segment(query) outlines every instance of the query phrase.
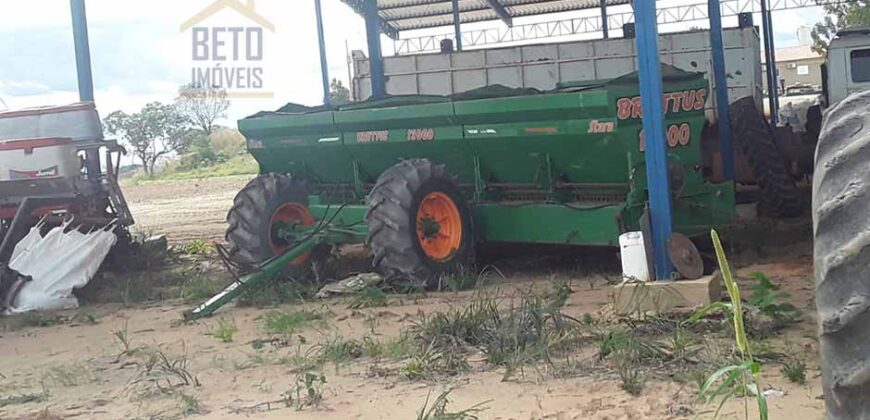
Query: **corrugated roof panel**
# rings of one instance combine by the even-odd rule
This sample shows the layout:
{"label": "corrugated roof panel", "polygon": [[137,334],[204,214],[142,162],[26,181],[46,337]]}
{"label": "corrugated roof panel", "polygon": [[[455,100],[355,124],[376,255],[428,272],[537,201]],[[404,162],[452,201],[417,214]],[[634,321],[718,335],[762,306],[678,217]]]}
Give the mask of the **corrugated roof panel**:
{"label": "corrugated roof panel", "polygon": [[[390,23],[400,30],[407,30],[448,26],[453,25],[453,18],[452,14],[439,15],[426,17],[414,18],[391,21]],[[499,19],[498,15],[489,8],[478,10],[460,13],[460,19],[462,23],[468,23]]]}
{"label": "corrugated roof panel", "polygon": [[[383,19],[391,21],[442,15],[448,15],[452,16],[452,2],[443,2],[437,3],[382,9],[379,14]],[[459,7],[460,12],[474,11],[488,9],[489,7],[485,0],[459,0]]]}
{"label": "corrugated roof panel", "polygon": [[[448,26],[453,24],[452,0],[378,0],[379,14],[382,20],[388,25],[398,30],[409,30]],[[599,0],[498,0],[512,17],[520,17],[563,12],[594,8],[599,7]],[[460,18],[462,23],[477,22],[500,19],[485,0],[459,0]],[[341,0],[352,7],[361,14],[360,0]],[[630,4],[630,0],[606,0],[608,5]]]}

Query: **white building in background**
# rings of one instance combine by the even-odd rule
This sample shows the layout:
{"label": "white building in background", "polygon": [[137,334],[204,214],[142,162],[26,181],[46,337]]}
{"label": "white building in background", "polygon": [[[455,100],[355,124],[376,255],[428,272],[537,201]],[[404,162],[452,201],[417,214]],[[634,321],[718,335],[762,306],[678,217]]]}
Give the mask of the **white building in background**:
{"label": "white building in background", "polygon": [[[821,90],[822,80],[822,71],[821,67],[825,60],[824,56],[812,50],[811,27],[803,26],[797,29],[798,46],[777,48],[775,53],[779,94],[785,94],[790,90],[797,90],[797,86]],[[765,95],[768,91],[766,81],[763,77]],[[762,53],[762,63],[766,70],[765,57]]]}

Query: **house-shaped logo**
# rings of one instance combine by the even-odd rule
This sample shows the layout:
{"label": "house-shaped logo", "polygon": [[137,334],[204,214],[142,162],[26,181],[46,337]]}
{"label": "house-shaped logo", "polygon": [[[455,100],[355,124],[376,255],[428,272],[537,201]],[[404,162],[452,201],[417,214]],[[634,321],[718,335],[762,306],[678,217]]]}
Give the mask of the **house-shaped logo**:
{"label": "house-shaped logo", "polygon": [[[187,87],[188,92],[206,89],[215,89],[226,91],[228,97],[243,98],[272,98],[274,93],[264,91],[264,77],[265,71],[263,65],[265,31],[275,33],[275,25],[255,11],[255,0],[216,0],[181,24],[179,29],[181,33],[189,32],[191,39],[191,80]],[[220,18],[211,19],[225,10],[234,12],[239,17],[230,20],[231,24],[227,24],[226,14],[222,14]]]}
{"label": "house-shaped logo", "polygon": [[274,33],[275,29],[273,24],[255,11],[255,0],[247,0],[245,5],[239,0],[217,0],[190,18],[182,24],[179,30],[183,32],[206,20],[215,14],[225,9],[230,9],[249,19],[261,27]]}

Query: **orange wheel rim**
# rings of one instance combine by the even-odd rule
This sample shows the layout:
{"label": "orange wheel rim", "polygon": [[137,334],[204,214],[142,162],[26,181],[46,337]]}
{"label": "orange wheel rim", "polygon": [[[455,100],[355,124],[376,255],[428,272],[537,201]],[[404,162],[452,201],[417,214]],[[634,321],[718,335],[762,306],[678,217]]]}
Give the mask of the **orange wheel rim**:
{"label": "orange wheel rim", "polygon": [[437,261],[444,261],[450,258],[460,246],[463,234],[462,219],[459,211],[455,203],[448,195],[441,192],[432,192],[425,196],[419,206],[417,213],[416,227],[418,241],[424,253],[430,258]]}
{"label": "orange wheel rim", "polygon": [[[271,217],[270,228],[270,245],[275,255],[280,255],[290,248],[290,244],[275,237],[275,230],[279,227],[279,223],[296,222],[305,226],[309,226],[314,224],[315,220],[306,206],[296,203],[285,203],[277,208]],[[296,265],[304,263],[311,254],[307,253],[292,261],[292,264]]]}

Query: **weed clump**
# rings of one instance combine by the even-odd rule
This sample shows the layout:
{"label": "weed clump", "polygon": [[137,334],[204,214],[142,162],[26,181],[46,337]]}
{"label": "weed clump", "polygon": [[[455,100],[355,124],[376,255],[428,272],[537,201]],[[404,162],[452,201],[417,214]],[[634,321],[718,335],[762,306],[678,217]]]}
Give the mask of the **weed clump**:
{"label": "weed clump", "polygon": [[196,395],[187,394],[183,392],[178,392],[176,396],[180,413],[184,416],[189,416],[203,413],[202,412],[202,406],[198,396]]}
{"label": "weed clump", "polygon": [[195,239],[187,242],[179,246],[178,251],[183,254],[191,256],[200,255],[207,255],[212,251],[212,246],[204,240],[200,239]]}
{"label": "weed clump", "polygon": [[456,412],[450,412],[446,409],[450,401],[448,397],[452,390],[445,390],[434,399],[431,405],[429,399],[430,395],[428,395],[421,409],[418,411],[417,420],[478,420],[477,414],[485,411],[485,405],[490,401],[486,401],[464,410]]}
{"label": "weed clump", "polygon": [[372,285],[368,285],[356,293],[355,293],[348,306],[349,309],[359,309],[379,307],[383,307],[387,306],[387,296],[379,287]]}
{"label": "weed clump", "polygon": [[212,331],[206,334],[215,338],[224,343],[229,343],[233,341],[234,333],[238,330],[232,318],[222,316],[218,321],[217,326]]}
{"label": "weed clump", "polygon": [[210,298],[218,292],[216,285],[211,281],[205,277],[197,276],[185,281],[180,288],[180,298],[184,300],[186,303],[201,302]]}
{"label": "weed clump", "polygon": [[317,406],[323,399],[323,388],[326,383],[326,378],[323,373],[305,372],[297,375],[296,384],[283,395],[286,407],[294,407],[298,410],[301,410],[308,406]]}
{"label": "weed clump", "polygon": [[483,352],[488,363],[506,367],[505,380],[509,378],[524,365],[540,361],[551,363],[553,355],[578,345],[582,337],[580,322],[563,314],[561,309],[566,300],[564,291],[557,288],[552,294],[527,293],[516,303],[512,302],[502,309],[495,299],[478,296],[469,305],[424,317],[413,325],[408,332],[416,347],[415,355],[403,368],[404,375],[411,378],[428,378],[437,372],[452,374],[467,370],[468,364],[463,355],[469,347]]}
{"label": "weed clump", "polygon": [[803,385],[806,383],[806,376],[807,366],[805,362],[795,357],[792,357],[783,362],[781,369],[782,374],[791,382],[796,384]]}
{"label": "weed clump", "polygon": [[255,307],[259,308],[268,307],[273,307],[281,304],[290,303],[301,303],[312,299],[317,291],[314,286],[298,282],[282,282],[277,280],[273,280],[254,288],[248,288],[240,295],[236,301],[238,307]]}
{"label": "weed clump", "polygon": [[73,387],[96,382],[100,380],[91,369],[79,364],[67,365],[55,366],[49,369],[46,372],[43,378],[44,382],[50,382],[63,387]]}
{"label": "weed clump", "polygon": [[0,397],[0,408],[13,405],[17,405],[38,402],[44,402],[48,400],[49,395],[46,389],[39,393],[26,393],[4,397]]}
{"label": "weed clump", "polygon": [[295,332],[305,324],[317,320],[323,320],[323,315],[317,312],[302,310],[288,313],[275,311],[267,313],[263,318],[263,328],[265,333],[289,336]]}

